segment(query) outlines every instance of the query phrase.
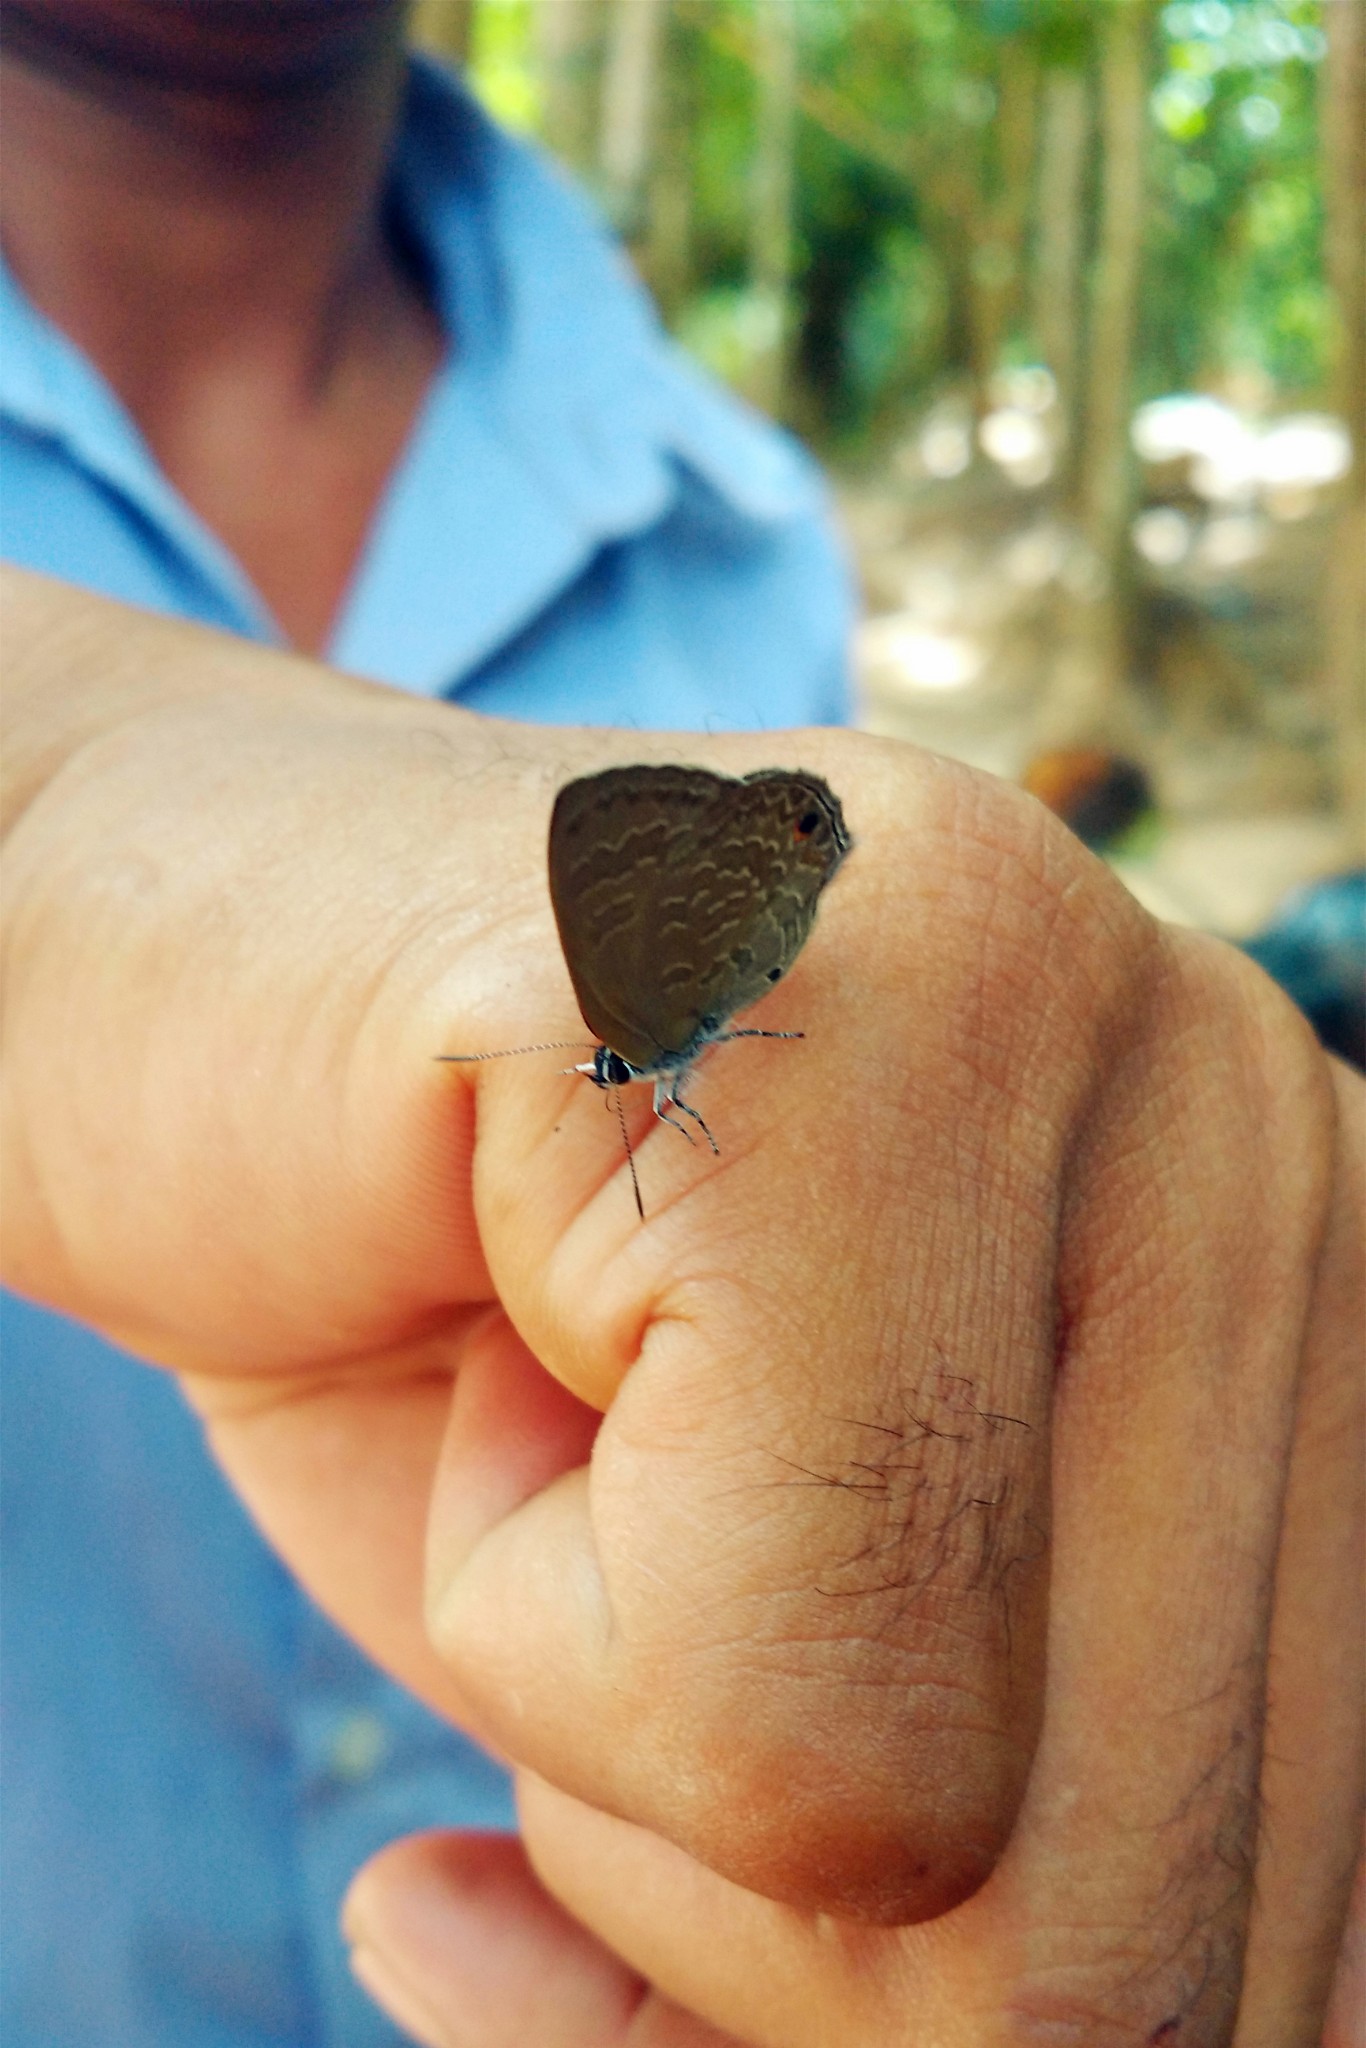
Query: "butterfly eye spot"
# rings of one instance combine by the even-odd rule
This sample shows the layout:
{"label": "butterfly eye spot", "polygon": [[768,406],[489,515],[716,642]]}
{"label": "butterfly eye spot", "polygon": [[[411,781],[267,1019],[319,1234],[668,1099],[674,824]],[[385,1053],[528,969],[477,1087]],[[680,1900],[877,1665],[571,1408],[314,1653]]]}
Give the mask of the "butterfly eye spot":
{"label": "butterfly eye spot", "polygon": [[820,821],[820,813],[814,810],[808,810],[802,814],[795,824],[795,836],[800,839],[808,838],[816,829]]}

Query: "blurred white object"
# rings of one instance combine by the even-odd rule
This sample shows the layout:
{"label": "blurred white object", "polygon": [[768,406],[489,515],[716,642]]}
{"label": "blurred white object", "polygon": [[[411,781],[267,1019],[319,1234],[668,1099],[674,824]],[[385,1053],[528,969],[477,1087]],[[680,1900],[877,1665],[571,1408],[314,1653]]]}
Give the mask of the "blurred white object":
{"label": "blurred white object", "polygon": [[966,636],[937,632],[925,626],[914,613],[897,613],[870,620],[858,630],[857,655],[860,666],[877,673],[882,681],[892,681],[916,690],[942,692],[962,689],[977,679],[985,664],[985,652]]}
{"label": "blurred white object", "polygon": [[1281,110],[1275,102],[1263,95],[1253,95],[1242,102],[1239,108],[1239,120],[1245,131],[1251,137],[1259,140],[1268,138],[1280,128],[1282,119]]}
{"label": "blurred white object", "polygon": [[1165,78],[1155,87],[1151,96],[1152,111],[1157,121],[1171,132],[1179,134],[1200,118],[1213,96],[1213,86],[1208,76],[1200,73],[1183,72]]}
{"label": "blurred white object", "polygon": [[1144,511],[1133,521],[1132,536],[1135,547],[1145,560],[1158,567],[1171,567],[1184,560],[1190,552],[1193,532],[1191,520],[1177,508],[1169,506],[1157,506]]}
{"label": "blurred white object", "polygon": [[926,472],[936,478],[949,479],[962,474],[968,467],[972,458],[972,445],[969,427],[963,419],[941,415],[930,419],[922,430],[919,439],[919,456]]}
{"label": "blurred white object", "polygon": [[1045,481],[1051,472],[1053,461],[1049,437],[1037,413],[1007,405],[992,411],[980,423],[978,437],[983,450],[1015,483],[1027,488]]}
{"label": "blurred white object", "polygon": [[1027,413],[1042,414],[1051,409],[1057,398],[1057,385],[1053,374],[1043,365],[1012,366],[992,376],[989,388],[993,406],[1017,409]]}
{"label": "blurred white object", "polygon": [[1281,489],[1321,487],[1336,481],[1348,473],[1352,459],[1351,439],[1343,421],[1329,414],[1306,413],[1287,416],[1274,423],[1260,437],[1257,455],[1257,470],[1260,481],[1269,488]]}
{"label": "blurred white object", "polygon": [[1201,565],[1216,570],[1227,570],[1239,567],[1259,557],[1268,546],[1269,530],[1266,520],[1254,514],[1226,514],[1212,519],[1204,529],[1196,545],[1196,557]]}
{"label": "blurred white object", "polygon": [[1026,590],[1041,589],[1059,574],[1066,556],[1066,541],[1060,529],[1049,521],[1029,527],[1010,541],[1002,552],[1001,566],[1007,579],[1018,588]]}
{"label": "blurred white object", "polygon": [[1271,63],[1283,62],[1299,57],[1303,51],[1300,33],[1297,27],[1288,22],[1271,19],[1258,23],[1256,34],[1265,60]]}
{"label": "blurred white object", "polygon": [[1236,413],[1225,403],[1205,394],[1182,393],[1158,398],[1138,408],[1132,424],[1132,440],[1137,453],[1147,462],[1158,463],[1190,457],[1221,457],[1245,439],[1249,430]]}
{"label": "blurred white object", "polygon": [[1222,0],[1200,0],[1189,9],[1192,28],[1196,33],[1212,38],[1216,38],[1227,35],[1232,28],[1234,19],[1232,9]]}
{"label": "blurred white object", "polygon": [[1176,394],[1152,401],[1136,411],[1131,430],[1133,445],[1143,461],[1157,465],[1185,459],[1191,463],[1190,482],[1197,493],[1213,504],[1248,505],[1261,493],[1320,489],[1342,478],[1351,466],[1351,440],[1344,422],[1332,415],[1319,413],[1290,414],[1263,427],[1245,419],[1226,403],[1203,394]]}

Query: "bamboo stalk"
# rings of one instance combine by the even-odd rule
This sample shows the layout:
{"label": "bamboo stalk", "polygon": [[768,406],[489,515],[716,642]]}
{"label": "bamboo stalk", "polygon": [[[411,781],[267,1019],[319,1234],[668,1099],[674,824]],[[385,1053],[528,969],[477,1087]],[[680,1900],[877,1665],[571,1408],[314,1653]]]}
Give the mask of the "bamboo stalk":
{"label": "bamboo stalk", "polygon": [[1085,230],[1084,200],[1091,119],[1089,79],[1082,69],[1070,66],[1049,68],[1043,85],[1035,231],[1032,326],[1042,358],[1054,377],[1064,434],[1063,462],[1070,467],[1079,435],[1079,376],[1080,344],[1084,320],[1082,294]]}
{"label": "bamboo stalk", "polygon": [[1366,4],[1361,0],[1333,0],[1327,10],[1328,54],[1324,69],[1322,114],[1328,274],[1336,303],[1338,334],[1332,388],[1335,402],[1353,436],[1354,467],[1346,488],[1325,586],[1325,680],[1335,738],[1333,768],[1338,794],[1357,854],[1366,857]]}
{"label": "bamboo stalk", "polygon": [[460,64],[466,62],[470,54],[476,0],[417,0],[410,22],[410,33],[413,41]]}
{"label": "bamboo stalk", "polygon": [[563,161],[581,173],[588,171],[594,160],[598,45],[601,9],[598,0],[536,0],[535,43],[542,98],[542,133],[546,143]]}
{"label": "bamboo stalk", "polygon": [[754,401],[774,415],[781,409],[790,325],[790,291],[797,90],[797,35],[793,0],[758,0],[756,59],[757,97],[749,254],[750,286],[762,326],[747,383]]}
{"label": "bamboo stalk", "polygon": [[639,233],[645,208],[646,183],[651,160],[652,122],[662,33],[668,0],[614,0],[609,26],[600,123],[598,163],[608,212],[622,231],[631,236]]}
{"label": "bamboo stalk", "polygon": [[1100,154],[1100,213],[1092,277],[1080,437],[1072,469],[1074,514],[1083,553],[1063,608],[1054,678],[1040,723],[1041,744],[1124,741],[1133,715],[1127,692],[1132,602],[1129,531],[1135,505],[1136,479],[1129,434],[1133,402],[1133,371],[1144,236],[1150,81],[1156,0],[1111,0],[1100,28],[1098,135]]}

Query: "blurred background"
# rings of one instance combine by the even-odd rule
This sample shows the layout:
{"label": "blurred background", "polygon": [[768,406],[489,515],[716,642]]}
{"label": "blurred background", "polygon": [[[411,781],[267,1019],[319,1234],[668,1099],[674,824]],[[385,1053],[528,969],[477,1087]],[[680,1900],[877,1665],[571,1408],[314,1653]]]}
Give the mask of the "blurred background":
{"label": "blurred background", "polygon": [[[597,197],[683,346],[806,441],[830,472],[865,600],[857,650],[862,722],[1027,782],[1110,858],[1158,913],[1245,939],[1298,914],[1286,892],[1359,866],[1366,851],[1366,39],[1366,0],[646,0],[418,0],[415,38],[458,62],[500,120],[543,141]],[[1361,970],[1363,891],[1350,885],[1328,922]]]}

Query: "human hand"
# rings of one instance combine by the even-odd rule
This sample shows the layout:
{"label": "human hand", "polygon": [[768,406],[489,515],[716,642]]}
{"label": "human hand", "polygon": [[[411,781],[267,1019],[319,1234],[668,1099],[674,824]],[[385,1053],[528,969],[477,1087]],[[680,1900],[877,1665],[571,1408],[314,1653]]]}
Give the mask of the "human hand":
{"label": "human hand", "polygon": [[[678,744],[492,726],[276,664],[269,690],[250,684],[266,656],[159,627],[215,688],[138,713],[75,756],[11,834],[10,1248],[17,1282],[186,1374],[225,1462],[266,1527],[341,1621],[444,1708],[563,1790],[530,1794],[530,1836],[543,1867],[586,1920],[611,1918],[564,1845],[563,1813],[618,1881],[652,1828],[732,1880],[646,1938],[628,1923],[638,1884],[607,1933],[692,2005],[753,2040],[842,2039],[796,1950],[771,1934],[825,1909],[882,1920],[940,1915],[916,1935],[851,1930],[824,1946],[915,1959],[964,1935],[972,2018],[1113,2011],[1117,2039],[1181,2012],[1187,2039],[1225,2039],[1257,1858],[1256,1969],[1272,2010],[1311,2006],[1340,1917],[1355,1768],[1347,1542],[1355,1471],[1343,1467],[1342,1290],[1309,1300],[1336,1161],[1325,1066],[1275,992],[1221,949],[1162,933],[1024,798],[915,753],[831,734],[681,744],[732,772],[786,757],[828,774],[859,840],[799,968],[763,1018],[807,1030],[804,1047],[715,1054],[704,1073],[719,1162],[657,1130],[640,1149],[649,1221],[636,1223],[614,1129],[593,1092],[528,1060],[454,1072],[430,1055],[575,1031],[544,897],[544,824],[554,786],[575,771]],[[1322,1350],[1330,1427],[1281,1518],[1299,1380]],[[703,1981],[720,1910],[743,1985]],[[1259,1761],[1273,1580],[1272,1695],[1276,1756]],[[417,1593],[428,1493],[431,1512],[431,1651]],[[1279,1822],[1255,1848],[1257,1790]],[[784,2011],[762,1963],[789,1970]]]}
{"label": "human hand", "polygon": [[[1360,1566],[1363,1091],[1339,1070],[1342,1118],[1335,1192],[1315,1284],[1264,1648],[1251,1677],[1265,1681],[1265,1711],[1249,1739],[1263,1748],[1259,1804],[1229,1782],[1248,1737],[1235,1722],[1203,1780],[1175,1804],[1164,1781],[1162,1683],[1180,1671],[1169,1650],[1153,1665],[1154,1695],[1142,1689],[1090,1733],[1110,1753],[1093,1779],[1061,1780],[1045,1739],[1014,1835],[988,1883],[956,1909],[916,1927],[868,1928],[774,1903],[725,1881],[655,1834],[585,1805],[524,1773],[519,1797],[526,1845],[498,1838],[429,1834],[392,1844],[358,1876],[344,1916],[358,1974],[417,2040],[438,2048],[719,2048],[744,2042],[782,2048],[899,2048],[908,2041],[980,2048],[989,2043],[1236,2042],[1239,2048],[1361,2048],[1366,2038],[1366,1864],[1359,1864],[1347,1940],[1338,1952],[1348,1875],[1360,1834]],[[1210,1593],[1184,1581],[1173,1587],[1173,1611]],[[1170,1806],[1156,1825],[1125,1818],[1166,1798]],[[1085,1699],[1061,1717],[1084,1730],[1091,1713]],[[1251,1876],[1254,1888],[1244,1947],[1240,1922]],[[1226,1910],[1203,1913],[1202,1889]],[[1337,1954],[1330,2015],[1322,2017]]]}
{"label": "human hand", "polygon": [[[520,1798],[526,1844],[428,1836],[392,1845],[359,1876],[345,1916],[363,1981],[430,2048],[615,2048],[715,2048],[727,2041],[795,2048],[892,2048],[912,2039],[968,2048],[991,2042],[1237,2042],[1240,2048],[1361,2048],[1366,2011],[1361,1881],[1326,2030],[1322,2022],[1360,1829],[1360,1619],[1363,1092],[1356,1077],[1337,1071],[1341,1115],[1329,1215],[1306,1322],[1287,1484],[1270,1565],[1261,1572],[1262,1631],[1244,1666],[1210,1694],[1182,1697],[1203,1647],[1196,1611],[1223,1620],[1253,1592],[1246,1553],[1218,1552],[1253,1473],[1235,1458],[1209,1499],[1170,1513],[1171,1578],[1144,1564],[1181,1468],[1138,1448],[1132,1514],[1122,1500],[1103,1508],[1099,1534],[1132,1535],[1131,1562],[1105,1571],[1111,1598],[1084,1596],[1084,1566],[1055,1595],[1052,1640],[1075,1645],[1067,1689],[1050,1669],[1049,1715],[1015,1832],[987,1883],[957,1908],[915,1927],[867,1928],[776,1903],[730,1884],[657,1835],[523,1775]],[[1087,1452],[1065,1387],[1058,1399],[1059,1440]],[[1124,1446],[1122,1396],[1099,1450]],[[1233,1413],[1201,1443],[1216,1464]],[[1169,1616],[1165,1637],[1147,1632],[1159,1604]],[[1213,1555],[1202,1562],[1199,1523]]]}

